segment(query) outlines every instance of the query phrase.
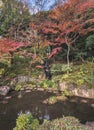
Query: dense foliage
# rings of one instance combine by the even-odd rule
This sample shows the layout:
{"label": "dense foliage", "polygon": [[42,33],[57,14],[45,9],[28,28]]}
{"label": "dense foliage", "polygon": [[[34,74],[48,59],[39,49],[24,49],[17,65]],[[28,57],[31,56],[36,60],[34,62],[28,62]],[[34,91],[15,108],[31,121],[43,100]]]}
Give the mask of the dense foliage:
{"label": "dense foliage", "polygon": [[7,35],[8,37],[12,37],[13,38],[14,36],[15,40],[19,34],[19,30],[23,29],[24,31],[27,28],[30,21],[30,15],[28,7],[26,4],[21,2],[22,1],[15,0],[11,1],[13,0],[2,0],[3,4],[0,7],[0,35],[4,36]]}
{"label": "dense foliage", "polygon": [[[93,19],[94,13],[94,1],[84,1],[78,0],[80,1],[74,0],[75,1],[69,0],[68,1],[52,10],[52,11],[49,16],[50,18],[50,20],[47,20],[44,24],[43,22],[42,28],[40,28],[44,35],[46,35],[46,37],[49,42],[49,44],[55,48],[60,47],[64,48],[65,44],[64,46],[65,43],[67,47],[67,62],[69,67],[69,59],[71,47],[75,43],[78,39],[82,39],[84,35],[85,36],[88,35],[94,31],[94,17]],[[53,49],[52,53],[56,54],[56,50]],[[80,45],[81,48],[82,44],[82,42]]]}
{"label": "dense foliage", "polygon": [[[69,69],[69,60],[73,62],[81,61],[79,62],[85,62],[85,60],[91,61],[93,64],[93,58],[94,54],[93,49],[94,49],[93,45],[94,41],[93,35],[94,27],[94,17],[93,19],[94,13],[94,1],[92,0],[88,1],[76,0],[72,1],[70,0],[66,1],[61,4],[60,4],[51,10],[49,11],[41,11],[35,14],[31,15],[30,15],[28,7],[26,3],[20,1],[20,2],[16,0],[14,1],[8,0],[10,1],[3,1],[3,3],[1,7],[0,6],[1,12],[0,20],[1,24],[1,33],[3,37],[0,40],[0,50],[1,62],[3,58],[9,55],[13,61],[15,61],[14,65],[10,67],[14,68],[14,71],[15,71],[16,66],[19,70],[22,61],[23,66],[25,70],[25,64],[23,64],[23,62],[27,61],[27,56],[29,60],[27,63],[28,69],[31,69],[29,75],[34,72],[35,72],[36,75],[37,70],[33,68],[35,64],[43,64],[43,60],[48,57],[49,58],[51,58],[51,62],[55,61],[56,60],[65,62],[67,59],[68,66],[65,65],[65,67],[60,67],[64,72],[65,74],[67,71],[71,72],[71,65]],[[8,63],[8,58],[2,63]],[[52,73],[54,76],[54,70],[52,67]],[[27,48],[21,48],[19,47],[25,46]],[[3,38],[4,36],[9,37],[11,38],[7,38]],[[17,75],[13,72],[13,76]],[[14,54],[15,50],[16,52],[14,56]],[[14,40],[10,40],[12,39],[16,39]],[[56,68],[57,70],[58,72],[58,68]],[[5,71],[4,76],[6,72],[7,71]],[[11,8],[11,10],[8,9]],[[27,66],[26,69],[27,71]]]}
{"label": "dense foliage", "polygon": [[28,114],[23,114],[19,116],[16,123],[16,127],[12,130],[58,130],[56,129],[61,130],[85,130],[90,129],[88,130],[93,130],[93,127],[91,127],[80,124],[79,120],[73,117],[69,116],[70,117],[65,117],[58,119],[52,120],[54,121],[49,121],[45,120],[42,125],[40,125],[38,124],[38,120],[32,118],[32,115]]}
{"label": "dense foliage", "polygon": [[39,124],[38,120],[33,118],[32,114],[21,114],[18,118],[16,122],[16,127],[12,130],[36,130],[36,128]]}
{"label": "dense foliage", "polygon": [[[28,4],[21,0],[2,0],[3,4],[0,5],[0,87],[6,85],[10,86],[14,90],[21,92],[27,88],[34,89],[40,89],[45,90],[49,89],[50,90],[59,92],[58,85],[63,82],[67,84],[71,84],[79,88],[84,86],[87,88],[94,88],[94,28],[94,0],[61,0],[57,0],[54,6],[50,11],[43,11],[41,6],[43,3],[40,5],[41,1],[46,3],[46,0],[35,0],[37,4],[37,12],[33,14],[28,8]],[[55,130],[59,129],[73,130],[88,130],[85,126],[81,125],[78,120],[72,117],[66,117],[62,119],[58,119],[51,121],[46,121],[40,126],[38,120],[33,118],[32,114],[21,114],[16,121],[16,126],[13,130]],[[50,80],[46,79],[44,74],[45,70],[44,71],[43,65],[45,59],[50,60],[51,64],[49,68],[52,75],[52,79]],[[49,99],[50,104],[58,100],[54,96]],[[63,90],[63,95],[68,96],[69,94],[68,90],[65,90],[65,93]]]}

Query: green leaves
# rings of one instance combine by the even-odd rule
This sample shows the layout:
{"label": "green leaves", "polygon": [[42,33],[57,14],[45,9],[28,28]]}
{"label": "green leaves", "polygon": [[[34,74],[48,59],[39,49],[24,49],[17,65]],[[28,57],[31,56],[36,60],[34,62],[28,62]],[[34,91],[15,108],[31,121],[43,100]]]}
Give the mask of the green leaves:
{"label": "green leaves", "polygon": [[86,40],[86,48],[88,48],[90,50],[94,48],[94,34],[93,34],[89,36],[88,36]]}
{"label": "green leaves", "polygon": [[16,127],[12,130],[35,130],[36,128],[39,124],[38,120],[33,118],[32,114],[22,114],[17,118],[16,123]]}
{"label": "green leaves", "polygon": [[68,68],[67,64],[53,64],[52,69],[51,67],[51,72],[54,74],[63,74],[67,72],[67,71],[72,72],[72,70],[71,66],[69,67]]}
{"label": "green leaves", "polygon": [[1,10],[0,15],[0,27],[1,25],[0,31],[0,35],[6,35],[4,34],[8,33],[8,31],[10,28],[11,26],[13,30],[14,27],[15,31],[16,31],[19,25],[19,24],[23,24],[25,21],[26,19],[27,25],[30,20],[30,16],[31,18],[28,7],[23,5],[25,4],[16,0],[8,0],[4,1],[3,5],[0,10]]}

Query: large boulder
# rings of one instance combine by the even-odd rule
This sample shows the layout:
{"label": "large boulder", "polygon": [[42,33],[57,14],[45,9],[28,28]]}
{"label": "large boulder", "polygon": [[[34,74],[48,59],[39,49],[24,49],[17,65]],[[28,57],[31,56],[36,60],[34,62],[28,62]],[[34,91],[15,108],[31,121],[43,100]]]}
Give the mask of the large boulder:
{"label": "large boulder", "polygon": [[58,89],[59,91],[63,91],[67,89],[68,89],[68,85],[67,82],[63,81],[64,82],[60,82],[58,85]]}
{"label": "large boulder", "polygon": [[82,86],[78,88],[73,88],[75,89],[71,90],[71,92],[73,95],[87,98],[94,98],[94,89],[90,89]]}
{"label": "large boulder", "polygon": [[8,86],[0,86],[0,95],[3,95],[4,96],[8,94],[10,90],[10,87]]}
{"label": "large boulder", "polygon": [[19,83],[32,82],[34,79],[26,75],[25,76],[21,75],[20,74],[17,78],[17,82]]}
{"label": "large boulder", "polygon": [[62,82],[60,82],[58,86],[58,90],[62,92],[66,90],[71,94],[77,96],[88,98],[94,98],[94,89],[92,88],[90,89],[86,86],[85,85],[81,86],[77,86],[77,85],[72,83],[68,83],[64,81]]}

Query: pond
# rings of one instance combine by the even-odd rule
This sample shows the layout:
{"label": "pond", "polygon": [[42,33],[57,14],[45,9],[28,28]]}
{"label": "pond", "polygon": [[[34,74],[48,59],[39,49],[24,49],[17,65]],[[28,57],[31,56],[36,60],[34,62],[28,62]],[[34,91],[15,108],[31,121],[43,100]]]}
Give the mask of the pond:
{"label": "pond", "polygon": [[[81,123],[85,123],[87,121],[94,121],[94,99],[91,99],[79,97],[72,96],[74,97],[68,97],[64,99],[66,100],[58,100],[54,103],[53,104],[45,103],[45,100],[52,96],[56,96],[58,94],[51,92],[43,91],[39,91],[35,90],[34,91],[27,93],[23,92],[22,97],[23,98],[18,98],[18,93],[16,92],[12,92],[7,96],[9,97],[0,97],[0,130],[12,130],[15,126],[16,119],[19,113],[24,112],[22,113],[31,112],[34,116],[38,118],[42,117],[44,118],[48,113],[50,120],[58,118],[65,116],[73,116],[79,119]],[[9,99],[10,95],[12,98]]]}

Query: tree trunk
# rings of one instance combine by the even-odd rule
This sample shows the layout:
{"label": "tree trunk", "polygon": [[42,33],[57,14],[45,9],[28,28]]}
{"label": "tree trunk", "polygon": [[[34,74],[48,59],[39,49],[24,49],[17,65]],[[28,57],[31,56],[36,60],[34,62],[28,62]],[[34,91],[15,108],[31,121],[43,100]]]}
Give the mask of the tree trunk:
{"label": "tree trunk", "polygon": [[68,67],[67,74],[69,74],[70,62],[69,58],[70,52],[70,45],[67,44],[68,48],[67,53],[67,63]]}
{"label": "tree trunk", "polygon": [[11,57],[11,61],[10,62],[12,66],[14,63],[14,57],[13,59],[14,52],[11,52],[10,50]]}

